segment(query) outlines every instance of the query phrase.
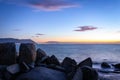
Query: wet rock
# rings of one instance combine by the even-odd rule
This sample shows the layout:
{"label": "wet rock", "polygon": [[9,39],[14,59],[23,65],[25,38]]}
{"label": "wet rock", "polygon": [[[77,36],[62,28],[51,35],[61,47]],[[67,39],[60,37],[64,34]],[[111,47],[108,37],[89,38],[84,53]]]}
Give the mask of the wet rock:
{"label": "wet rock", "polygon": [[78,68],[74,76],[73,75],[73,79],[70,80],[84,80],[82,78],[83,76],[81,68]]}
{"label": "wet rock", "polygon": [[41,48],[37,49],[36,61],[35,62],[36,64],[40,62],[43,57],[47,56],[45,52],[41,49],[39,49]]}
{"label": "wet rock", "polygon": [[20,45],[19,54],[19,63],[25,62],[27,65],[30,65],[35,62],[36,58],[36,52],[35,45],[30,43],[23,43]]}
{"label": "wet rock", "polygon": [[66,76],[65,73],[58,71],[50,69],[43,67],[37,67],[33,69],[27,73],[24,73],[19,76],[16,80],[66,80]]}
{"label": "wet rock", "polygon": [[88,58],[84,60],[78,64],[78,68],[79,67],[87,66],[92,67],[92,63],[93,63],[91,58]]}
{"label": "wet rock", "polygon": [[111,66],[106,62],[102,62],[101,65],[102,68],[111,68]]}
{"label": "wet rock", "polygon": [[85,66],[81,68],[83,75],[83,79],[81,80],[98,80],[98,74],[96,70],[88,66]]}
{"label": "wet rock", "polygon": [[20,70],[19,64],[14,64],[9,66],[5,69],[11,74],[15,74],[21,71]]}
{"label": "wet rock", "polygon": [[0,65],[9,65],[17,63],[16,62],[16,51],[15,44],[13,43],[0,43]]}

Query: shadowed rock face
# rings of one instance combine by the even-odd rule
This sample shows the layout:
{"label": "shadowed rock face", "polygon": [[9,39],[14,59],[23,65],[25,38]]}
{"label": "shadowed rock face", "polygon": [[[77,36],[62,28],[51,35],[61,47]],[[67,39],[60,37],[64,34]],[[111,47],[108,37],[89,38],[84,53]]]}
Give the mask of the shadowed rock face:
{"label": "shadowed rock face", "polygon": [[28,73],[24,73],[17,78],[16,80],[66,80],[66,79],[65,75],[66,77],[65,73],[58,71],[50,69],[43,67],[37,67],[33,69],[29,72]]}
{"label": "shadowed rock face", "polygon": [[111,67],[107,62],[103,62],[101,65],[102,68],[111,68]]}
{"label": "shadowed rock face", "polygon": [[78,68],[79,67],[87,66],[92,67],[92,59],[90,58],[88,58],[84,60],[78,64]]}
{"label": "shadowed rock face", "polygon": [[0,65],[9,65],[17,63],[16,62],[16,51],[15,44],[13,43],[0,43]]}
{"label": "shadowed rock face", "polygon": [[81,80],[98,80],[98,74],[96,70],[88,66],[85,66],[81,68],[83,75],[83,79]]}
{"label": "shadowed rock face", "polygon": [[36,59],[36,52],[35,45],[33,44],[27,43],[23,43],[20,45],[19,54],[19,62],[22,63],[20,62],[25,62],[26,64],[30,64],[34,62]]}

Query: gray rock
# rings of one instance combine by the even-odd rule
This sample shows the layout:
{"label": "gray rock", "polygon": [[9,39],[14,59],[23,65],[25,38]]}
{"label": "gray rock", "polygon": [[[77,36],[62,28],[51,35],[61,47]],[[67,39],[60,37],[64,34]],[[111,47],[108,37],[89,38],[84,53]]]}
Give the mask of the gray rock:
{"label": "gray rock", "polygon": [[102,68],[111,68],[111,66],[106,62],[102,62],[101,65]]}
{"label": "gray rock", "polygon": [[21,71],[20,70],[19,64],[14,64],[9,66],[5,69],[11,74],[15,74]]}
{"label": "gray rock", "polygon": [[35,60],[36,64],[40,62],[43,57],[48,56],[46,54],[42,49],[38,48],[37,50],[36,61]]}
{"label": "gray rock", "polygon": [[9,65],[17,63],[16,62],[16,51],[15,44],[13,43],[0,43],[0,65]]}
{"label": "gray rock", "polygon": [[25,62],[28,66],[30,64],[31,66],[31,63],[35,62],[36,58],[36,52],[35,45],[30,43],[23,43],[20,45],[19,54],[19,63]]}
{"label": "gray rock", "polygon": [[83,76],[81,68],[78,68],[75,74],[76,75],[74,75],[72,80],[84,80],[82,78]]}
{"label": "gray rock", "polygon": [[65,73],[58,71],[50,69],[43,67],[37,67],[33,69],[27,73],[24,73],[19,76],[16,80],[66,80],[66,76]]}
{"label": "gray rock", "polygon": [[78,64],[78,68],[79,67],[87,66],[92,67],[92,59],[90,58],[88,58],[84,60]]}
{"label": "gray rock", "polygon": [[65,68],[67,74],[68,73],[69,73],[76,70],[76,68],[77,64],[75,60],[68,57],[66,57],[61,64],[61,66]]}
{"label": "gray rock", "polygon": [[48,64],[51,64],[60,65],[60,63],[58,59],[57,60],[56,56],[52,55],[53,56],[49,57],[48,62]]}
{"label": "gray rock", "polygon": [[75,73],[77,68],[77,64],[75,60],[68,57],[66,57],[63,61],[61,65],[64,69],[65,67],[65,72],[67,76],[67,80],[72,80],[73,77]]}
{"label": "gray rock", "polygon": [[83,79],[81,80],[98,80],[98,74],[96,70],[88,66],[85,66],[81,68],[83,75]]}

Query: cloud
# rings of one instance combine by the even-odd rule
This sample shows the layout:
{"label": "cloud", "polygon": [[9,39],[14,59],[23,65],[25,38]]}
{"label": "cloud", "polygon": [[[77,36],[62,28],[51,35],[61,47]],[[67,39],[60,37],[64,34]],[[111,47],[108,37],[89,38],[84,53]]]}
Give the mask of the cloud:
{"label": "cloud", "polygon": [[37,36],[41,36],[46,34],[37,33],[38,34],[34,34]]}
{"label": "cloud", "polygon": [[70,0],[6,0],[4,1],[9,2],[15,4],[22,4],[22,5],[34,8],[38,10],[54,11],[59,10],[66,8],[76,7],[79,5],[74,3],[75,1],[74,2]]}
{"label": "cloud", "polygon": [[78,29],[74,30],[75,31],[81,31],[79,32],[83,31],[86,31],[93,30],[97,29],[97,27],[91,26],[79,26]]}
{"label": "cloud", "polygon": [[21,29],[13,29],[13,31],[21,31]]}

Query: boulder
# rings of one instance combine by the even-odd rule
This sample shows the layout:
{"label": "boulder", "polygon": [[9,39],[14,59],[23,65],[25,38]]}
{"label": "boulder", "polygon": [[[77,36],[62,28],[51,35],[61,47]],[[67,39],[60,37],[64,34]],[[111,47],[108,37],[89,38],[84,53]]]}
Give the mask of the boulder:
{"label": "boulder", "polygon": [[85,66],[81,68],[83,75],[83,79],[81,80],[98,80],[98,74],[96,70],[88,66]]}
{"label": "boulder", "polygon": [[65,73],[58,71],[47,68],[43,67],[37,67],[35,68],[30,71],[26,73],[21,74],[19,77],[18,76],[16,80],[66,80],[66,76]]}
{"label": "boulder", "polygon": [[79,67],[87,66],[92,67],[92,65],[93,63],[91,58],[90,57],[86,59],[79,63],[78,66]]}
{"label": "boulder", "polygon": [[20,70],[19,64],[14,64],[9,66],[5,69],[11,74],[15,74],[21,71]]}
{"label": "boulder", "polygon": [[120,69],[120,63],[116,64],[111,65],[115,67],[115,68]]}
{"label": "boulder", "polygon": [[0,43],[0,65],[9,65],[17,63],[16,62],[16,50],[15,43]]}
{"label": "boulder", "polygon": [[73,75],[73,79],[70,80],[84,80],[82,78],[83,76],[81,68],[78,68],[74,76]]}
{"label": "boulder", "polygon": [[111,68],[111,66],[106,62],[102,62],[101,65],[102,68]]}
{"label": "boulder", "polygon": [[73,77],[76,71],[77,67],[76,68],[77,64],[75,60],[68,57],[66,57],[61,64],[62,67],[65,68],[65,72],[67,76],[67,80],[71,80]]}
{"label": "boulder", "polygon": [[[19,54],[19,63],[25,62],[26,64],[30,65],[35,62],[36,58],[36,52],[35,45],[30,43],[23,43],[20,45]],[[32,64],[32,66],[33,66],[33,65]]]}
{"label": "boulder", "polygon": [[75,60],[68,57],[66,57],[61,64],[61,66],[65,68],[67,74],[68,73],[69,73],[76,70],[76,68],[77,64]]}
{"label": "boulder", "polygon": [[30,67],[24,62],[23,62],[19,64],[20,66],[20,72],[24,72],[22,73],[30,71]]}
{"label": "boulder", "polygon": [[48,62],[48,64],[51,64],[60,65],[60,63],[58,59],[57,60],[56,56],[52,55],[53,56],[49,57]]}
{"label": "boulder", "polygon": [[42,49],[38,48],[37,51],[36,58],[36,62],[35,60],[36,64],[39,63],[39,60],[40,62],[42,58],[48,55],[46,55],[46,54]]}

